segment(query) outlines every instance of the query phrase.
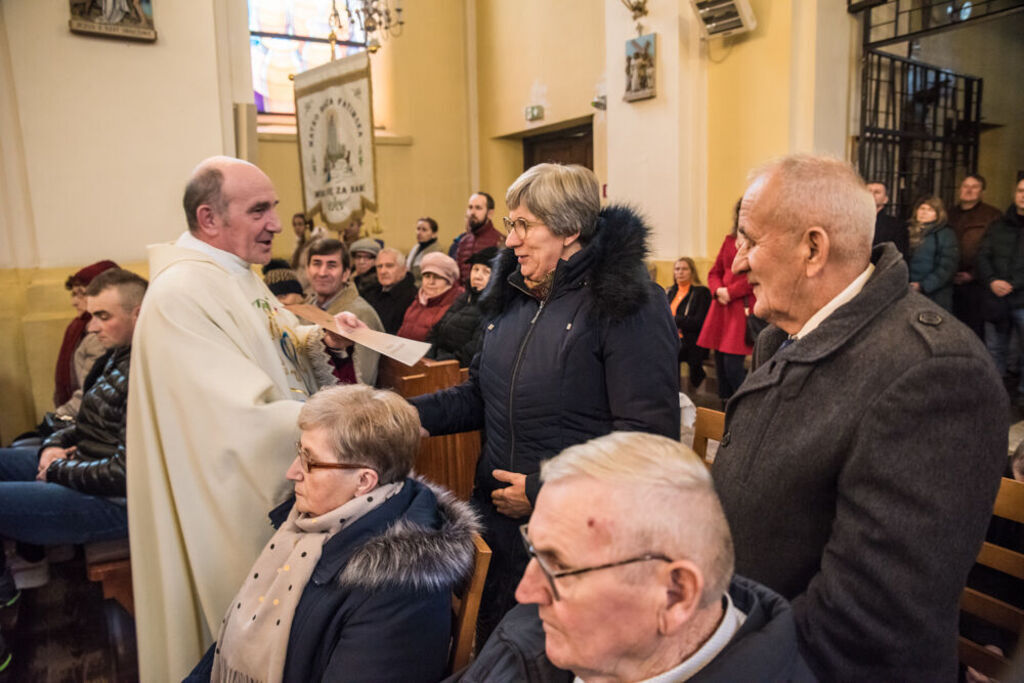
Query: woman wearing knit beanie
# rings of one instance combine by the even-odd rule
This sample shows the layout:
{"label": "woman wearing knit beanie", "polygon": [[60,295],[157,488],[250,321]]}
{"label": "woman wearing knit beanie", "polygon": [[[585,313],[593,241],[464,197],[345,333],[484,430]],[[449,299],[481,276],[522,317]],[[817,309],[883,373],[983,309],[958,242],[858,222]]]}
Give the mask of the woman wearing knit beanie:
{"label": "woman wearing knit beanie", "polygon": [[445,254],[438,252],[425,254],[421,262],[422,283],[416,298],[410,305],[405,314],[402,325],[398,331],[398,336],[421,341],[425,341],[430,330],[444,315],[455,300],[463,291],[458,282],[459,270],[455,260]]}

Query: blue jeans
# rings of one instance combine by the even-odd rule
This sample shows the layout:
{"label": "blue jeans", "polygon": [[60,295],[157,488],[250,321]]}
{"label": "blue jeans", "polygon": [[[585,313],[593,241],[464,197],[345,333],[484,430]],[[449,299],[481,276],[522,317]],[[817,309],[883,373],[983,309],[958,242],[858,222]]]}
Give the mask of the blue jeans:
{"label": "blue jeans", "polygon": [[0,536],[26,543],[42,545],[74,544],[123,538],[127,536],[127,520],[126,507],[105,497],[89,495],[58,484],[36,481],[38,448],[0,448]]}
{"label": "blue jeans", "polygon": [[[994,324],[989,322],[985,322],[985,343],[1001,376],[1005,378],[1007,374],[1007,368],[1010,343],[1014,332],[1017,331],[1018,351],[1024,356],[1024,340],[1024,307],[1011,310],[1011,327],[1004,332],[1000,332]],[[1022,373],[1018,391],[1024,394],[1024,373]]]}

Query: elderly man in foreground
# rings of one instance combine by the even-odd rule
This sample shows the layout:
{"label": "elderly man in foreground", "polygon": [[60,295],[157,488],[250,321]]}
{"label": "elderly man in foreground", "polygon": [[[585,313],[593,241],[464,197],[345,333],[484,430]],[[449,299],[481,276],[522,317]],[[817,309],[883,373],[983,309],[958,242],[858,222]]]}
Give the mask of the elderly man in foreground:
{"label": "elderly man in foreground", "polygon": [[958,600],[986,529],[1007,451],[1008,404],[991,362],[976,335],[940,307],[908,288],[907,267],[891,243],[870,249],[876,210],[863,182],[846,162],[808,156],[791,156],[758,170],[742,201],[735,272],[746,273],[757,299],[754,313],[773,324],[757,338],[752,372],[728,404],[725,431],[712,471],[735,541],[737,571],[770,587],[792,601],[802,653],[817,676],[826,680],[951,680],[955,679]]}
{"label": "elderly man in foreground", "polygon": [[255,166],[237,159],[216,156],[199,164],[188,181],[183,200],[188,228],[174,243],[150,246],[150,271],[153,281],[139,315],[132,358],[126,447],[132,463],[127,482],[129,523],[141,679],[145,682],[181,679],[212,641],[229,601],[272,531],[258,520],[288,494],[279,474],[294,456],[296,420],[303,401],[323,386],[336,384],[342,338],[303,325],[282,306],[250,266],[269,262],[273,237],[282,230],[276,212],[277,194],[269,178]]}
{"label": "elderly man in foreground", "polygon": [[784,599],[762,586],[733,575],[733,550],[730,532],[706,467],[688,448],[666,437],[640,433],[615,432],[569,448],[541,466],[542,486],[530,522],[521,531],[531,559],[515,593],[520,604],[506,615],[470,668],[453,678],[462,681],[572,681],[575,675],[584,681],[790,681],[813,680],[797,650],[791,610]]}

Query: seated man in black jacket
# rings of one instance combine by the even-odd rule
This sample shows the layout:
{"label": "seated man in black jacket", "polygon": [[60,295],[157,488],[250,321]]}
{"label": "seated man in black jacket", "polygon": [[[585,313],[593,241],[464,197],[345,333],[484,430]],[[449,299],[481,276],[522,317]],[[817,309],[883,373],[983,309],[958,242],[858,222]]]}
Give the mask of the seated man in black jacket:
{"label": "seated man in black jacket", "polygon": [[[88,329],[106,349],[85,380],[82,403],[76,419],[44,440],[41,449],[0,449],[0,537],[18,540],[21,567],[35,562],[43,577],[32,585],[44,584],[46,571],[41,548],[26,544],[45,545],[92,542],[127,537],[127,519],[125,503],[125,435],[129,364],[132,336],[147,282],[136,274],[120,269],[110,269],[95,278],[86,291],[88,311],[92,316]],[[17,587],[4,558],[0,553],[0,605],[11,604],[18,597],[18,587],[31,587],[28,583]]]}
{"label": "seated man in black jacket", "polygon": [[530,522],[520,528],[531,559],[515,593],[518,605],[506,615],[469,668],[453,677],[464,682],[548,682],[582,680],[735,681],[814,681],[798,651],[792,611],[785,599],[763,586],[734,575],[732,537],[706,466],[686,447],[667,437],[633,432],[615,432],[569,448],[541,465],[542,486]]}

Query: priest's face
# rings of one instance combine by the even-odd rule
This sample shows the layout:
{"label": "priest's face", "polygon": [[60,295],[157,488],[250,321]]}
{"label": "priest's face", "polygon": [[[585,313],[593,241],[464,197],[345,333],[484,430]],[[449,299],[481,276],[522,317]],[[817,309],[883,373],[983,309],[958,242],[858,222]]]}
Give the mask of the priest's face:
{"label": "priest's face", "polygon": [[270,260],[273,237],[281,231],[282,227],[276,211],[278,198],[270,179],[256,167],[246,164],[231,164],[222,169],[224,176],[222,192],[226,207],[222,212],[216,212],[210,243],[216,247],[234,254],[251,264],[266,264]]}

